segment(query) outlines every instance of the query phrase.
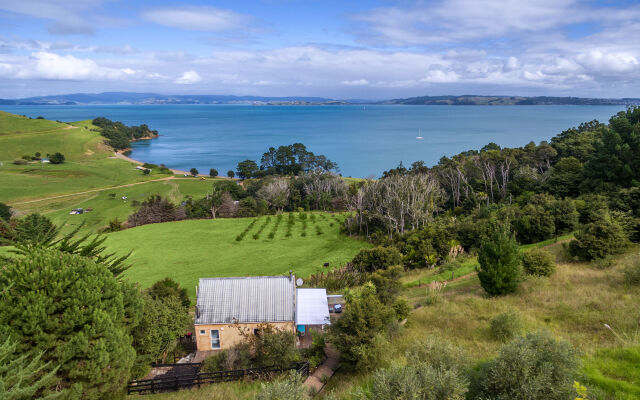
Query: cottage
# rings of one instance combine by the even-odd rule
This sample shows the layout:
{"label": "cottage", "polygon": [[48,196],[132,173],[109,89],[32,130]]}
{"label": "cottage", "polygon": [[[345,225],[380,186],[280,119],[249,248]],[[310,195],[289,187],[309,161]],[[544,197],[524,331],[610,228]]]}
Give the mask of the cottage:
{"label": "cottage", "polygon": [[268,324],[277,329],[294,333],[297,325],[299,333],[305,332],[304,326],[321,327],[329,323],[329,313],[325,289],[297,289],[295,275],[282,276],[241,277],[225,278],[200,278],[197,294],[195,324],[196,342],[200,360],[209,352],[229,348],[242,341],[246,335],[258,334],[261,325]]}

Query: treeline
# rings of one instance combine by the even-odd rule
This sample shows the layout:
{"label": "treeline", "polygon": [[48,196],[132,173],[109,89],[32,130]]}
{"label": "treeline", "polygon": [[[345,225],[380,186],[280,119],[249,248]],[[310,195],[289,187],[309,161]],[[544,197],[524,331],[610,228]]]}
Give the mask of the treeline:
{"label": "treeline", "polygon": [[158,130],[152,130],[145,124],[138,126],[127,126],[118,121],[112,121],[104,117],[97,117],[91,123],[101,129],[101,135],[107,138],[107,143],[116,150],[121,150],[130,148],[130,141],[135,140],[150,138],[158,136]]}

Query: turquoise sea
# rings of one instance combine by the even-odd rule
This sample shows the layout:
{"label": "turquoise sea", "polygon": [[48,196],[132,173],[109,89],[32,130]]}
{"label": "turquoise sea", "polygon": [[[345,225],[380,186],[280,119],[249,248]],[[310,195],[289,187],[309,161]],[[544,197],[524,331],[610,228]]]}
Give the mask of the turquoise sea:
{"label": "turquoise sea", "polygon": [[294,106],[202,105],[94,105],[89,106],[0,106],[5,111],[34,117],[41,116],[51,120],[76,121],[103,116],[130,125],[147,124],[161,133],[158,139],[134,143],[132,157],[139,160],[158,164],[163,163],[170,167],[185,170],[195,167],[205,174],[212,166],[222,174],[235,167],[238,162],[248,158],[259,162],[261,156],[269,147],[301,142],[311,151],[324,155],[338,163],[342,175],[358,177],[378,176],[385,170],[397,166],[400,161],[407,165],[416,160],[423,160],[429,165],[435,164],[444,155],[449,156],[470,149],[478,149],[491,141],[503,146],[522,146],[531,141],[547,140],[562,131],[594,118],[604,122],[625,106],[408,106],[404,105]]}

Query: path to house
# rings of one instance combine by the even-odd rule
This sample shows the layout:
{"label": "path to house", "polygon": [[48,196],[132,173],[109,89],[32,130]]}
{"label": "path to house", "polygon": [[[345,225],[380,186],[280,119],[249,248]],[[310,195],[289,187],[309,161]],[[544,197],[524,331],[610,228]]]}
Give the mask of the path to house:
{"label": "path to house", "polygon": [[305,381],[304,384],[307,388],[312,389],[315,393],[319,393],[324,388],[325,384],[338,368],[340,359],[340,354],[336,348],[330,344],[326,344],[325,351],[326,359],[317,367],[313,374],[308,377]]}
{"label": "path to house", "polygon": [[160,178],[146,181],[127,184],[116,186],[99,188],[81,192],[48,197],[32,200],[20,202],[12,203],[12,206],[32,203],[49,200],[80,195],[108,190],[144,184],[151,182],[164,181],[174,179],[173,175],[168,177]]}

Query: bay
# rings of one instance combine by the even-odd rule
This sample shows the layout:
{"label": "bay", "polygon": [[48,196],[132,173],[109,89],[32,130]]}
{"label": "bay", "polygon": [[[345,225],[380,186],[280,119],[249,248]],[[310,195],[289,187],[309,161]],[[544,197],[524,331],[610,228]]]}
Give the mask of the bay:
{"label": "bay", "polygon": [[358,177],[377,176],[401,162],[408,166],[414,161],[423,160],[428,165],[436,164],[442,156],[450,156],[466,150],[478,149],[490,142],[509,147],[523,146],[529,142],[547,140],[564,130],[593,119],[605,122],[618,111],[625,110],[624,106],[421,106],[395,105],[295,106],[199,105],[66,105],[62,106],[0,106],[2,110],[35,118],[39,116],[52,120],[71,121],[91,119],[101,116],[130,125],[146,124],[160,132],[160,138],[134,143],[131,156],[138,160],[158,164],[163,163],[169,167],[184,170],[194,167],[204,174],[214,167],[223,175],[245,159],[260,160],[261,155],[270,147],[301,142],[316,154],[323,154],[339,164],[341,175]]}

